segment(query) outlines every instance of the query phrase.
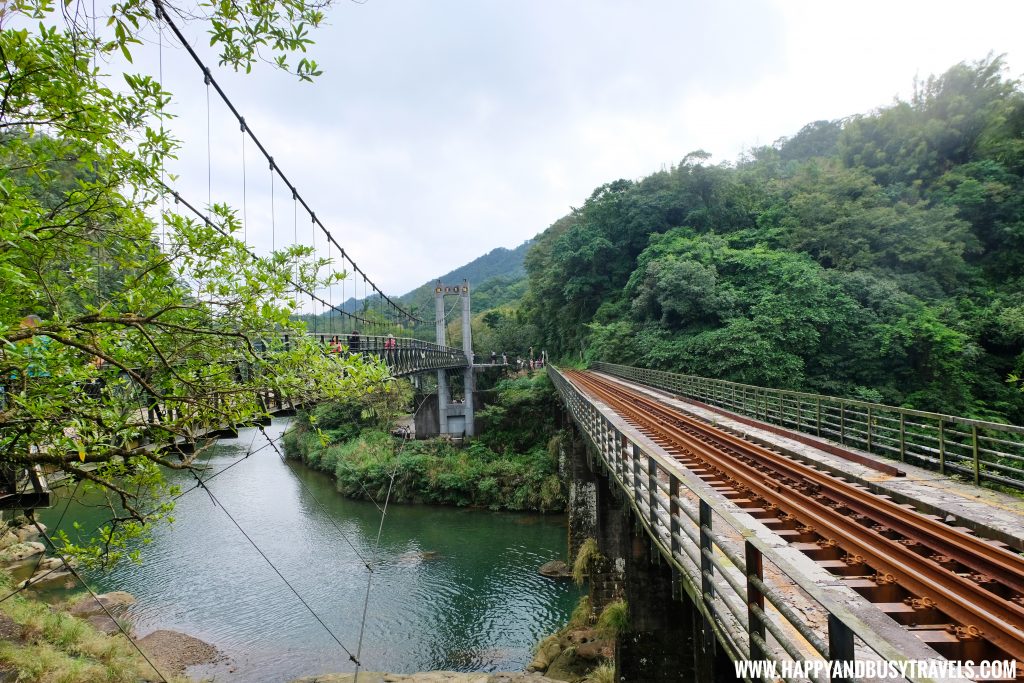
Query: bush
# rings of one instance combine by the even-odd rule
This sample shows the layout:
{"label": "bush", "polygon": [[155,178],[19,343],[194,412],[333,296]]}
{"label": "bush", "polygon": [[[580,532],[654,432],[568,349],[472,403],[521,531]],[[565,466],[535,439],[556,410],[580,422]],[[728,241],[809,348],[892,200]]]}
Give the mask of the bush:
{"label": "bush", "polygon": [[597,628],[603,637],[611,639],[617,638],[622,634],[629,630],[629,624],[628,607],[625,601],[620,599],[612,602],[607,605],[602,612],[597,621]]}

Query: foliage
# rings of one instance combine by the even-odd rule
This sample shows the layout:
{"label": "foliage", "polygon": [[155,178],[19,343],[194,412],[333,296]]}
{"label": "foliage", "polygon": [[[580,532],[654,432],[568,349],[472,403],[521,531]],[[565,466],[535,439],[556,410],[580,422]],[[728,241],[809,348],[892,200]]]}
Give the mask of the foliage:
{"label": "foliage", "polygon": [[[553,385],[544,372],[503,380],[494,389],[495,400],[476,412],[479,440],[489,448],[498,453],[521,452],[540,447],[544,449],[557,430],[558,400]],[[550,455],[556,459],[557,451]]]}
{"label": "foliage", "polygon": [[1024,372],[1024,94],[1019,81],[1006,78],[1002,58],[991,57],[974,64],[963,63],[918,85],[912,100],[839,121],[811,123],[791,138],[756,150],[736,164],[709,164],[705,153],[688,154],[678,165],[636,181],[618,180],[598,187],[583,204],[537,237],[525,260],[530,285],[517,313],[535,328],[540,343],[564,361],[607,360],[730,380],[864,398],[921,409],[1024,422],[1024,398],[1005,377]]}
{"label": "foliage", "polygon": [[588,577],[595,564],[602,562],[604,558],[600,551],[596,540],[592,538],[587,538],[581,545],[573,562],[572,573],[572,578],[577,585],[582,585]]}
{"label": "foliage", "polygon": [[[110,5],[108,27],[95,34],[86,2],[63,4],[64,27],[32,22],[52,15],[54,5],[43,0],[18,0],[0,8],[0,55],[4,96],[0,105],[0,375],[0,463],[6,473],[37,465],[65,471],[89,487],[104,489],[112,519],[87,548],[65,542],[64,550],[92,563],[118,559],[128,538],[144,534],[145,524],[170,511],[162,469],[192,467],[204,448],[179,458],[145,447],[146,442],[190,441],[211,427],[249,422],[267,413],[256,391],[270,388],[299,402],[360,394],[379,386],[388,374],[384,365],[356,357],[328,358],[316,344],[295,337],[303,326],[292,321],[295,289],[324,285],[323,266],[308,247],[295,246],[256,259],[238,238],[238,218],[228,206],[211,207],[211,224],[157,209],[164,189],[155,170],[175,154],[176,143],[168,131],[170,95],[149,74],[125,74],[123,85],[115,89],[99,68],[120,55],[129,60],[140,29],[154,20],[152,4],[134,0]],[[290,68],[286,56],[308,46],[307,28],[320,22],[322,5],[286,0],[268,4],[199,3],[223,63],[248,71],[263,52],[304,80],[317,74],[316,64],[304,58]],[[278,342],[281,331],[294,334],[289,348]],[[165,3],[164,11],[188,15]]]}
{"label": "foliage", "polygon": [[555,463],[543,448],[535,448],[525,453],[495,453],[478,441],[461,449],[444,440],[403,442],[384,432],[365,430],[357,437],[345,442],[324,444],[316,434],[298,429],[284,443],[289,456],[301,458],[307,465],[335,475],[338,492],[353,498],[383,499],[394,476],[391,499],[396,502],[482,507],[494,510],[534,510],[542,512],[557,512],[564,509],[565,501]]}
{"label": "foliage", "polygon": [[619,599],[611,602],[603,609],[597,620],[597,630],[606,638],[614,639],[629,630],[629,619],[627,603],[623,600]]}

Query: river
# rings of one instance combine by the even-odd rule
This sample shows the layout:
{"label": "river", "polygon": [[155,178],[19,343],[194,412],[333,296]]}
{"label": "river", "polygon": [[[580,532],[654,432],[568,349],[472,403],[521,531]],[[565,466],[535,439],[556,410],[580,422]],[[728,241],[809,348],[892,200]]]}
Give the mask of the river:
{"label": "river", "polygon": [[[109,573],[88,575],[96,591],[127,590],[139,599],[129,614],[140,636],[159,628],[183,631],[218,646],[230,659],[233,672],[218,669],[217,680],[286,681],[298,676],[353,669],[349,657],[227,516],[231,516],[351,653],[358,647],[368,573],[360,557],[371,559],[382,513],[374,503],[348,500],[335,492],[332,478],[290,461],[285,464],[271,448],[263,448],[208,483],[220,506],[203,490],[191,491],[176,504],[173,523],[155,526],[152,543],[144,547],[141,566],[126,561]],[[371,587],[360,661],[367,670],[401,672],[429,670],[519,671],[530,661],[532,645],[565,622],[580,594],[576,586],[539,577],[538,565],[566,555],[565,517],[393,504],[387,510]],[[256,429],[242,429],[237,440],[220,441],[208,463],[217,472],[267,443]],[[76,519],[84,528],[93,528],[105,518],[99,509],[74,505],[63,526]],[[185,489],[195,482],[191,475],[175,472],[170,477]],[[288,423],[276,420],[266,433],[277,439]],[[53,525],[64,507],[59,503],[42,518]]]}

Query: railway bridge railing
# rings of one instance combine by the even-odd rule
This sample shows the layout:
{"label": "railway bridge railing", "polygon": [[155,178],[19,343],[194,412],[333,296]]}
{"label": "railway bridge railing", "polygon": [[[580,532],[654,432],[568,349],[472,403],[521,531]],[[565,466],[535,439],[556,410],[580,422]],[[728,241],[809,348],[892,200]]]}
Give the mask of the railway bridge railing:
{"label": "railway bridge railing", "polygon": [[660,389],[788,429],[831,440],[842,445],[938,471],[943,474],[956,474],[970,479],[975,483],[990,482],[1024,491],[1024,427],[979,420],[862,401],[758,386],[597,361],[591,369]]}
{"label": "railway bridge railing", "polygon": [[[706,637],[715,637],[732,661],[774,661],[777,673],[794,672],[783,680],[852,681],[846,670],[831,671],[830,666],[853,667],[857,659],[894,665],[941,659],[937,653],[800,552],[673,459],[605,405],[584,394],[556,368],[549,366],[547,371],[573,419],[591,445],[604,472],[625,497],[632,512],[659,553],[678,573],[688,597],[701,613]],[[748,681],[780,679],[767,669],[758,674],[751,670],[738,677]],[[811,601],[810,609],[793,609],[793,592]],[[929,677],[909,676],[905,680],[930,681]],[[817,662],[820,669],[807,671],[808,663]]]}

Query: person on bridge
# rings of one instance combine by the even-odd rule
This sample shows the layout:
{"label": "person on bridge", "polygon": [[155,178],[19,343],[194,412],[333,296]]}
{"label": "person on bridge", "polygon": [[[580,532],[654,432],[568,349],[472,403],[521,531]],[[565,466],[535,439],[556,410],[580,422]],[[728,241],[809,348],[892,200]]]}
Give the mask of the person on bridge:
{"label": "person on bridge", "polygon": [[334,335],[331,339],[329,343],[329,352],[333,354],[340,354],[342,350],[342,345],[340,339],[338,335]]}
{"label": "person on bridge", "polygon": [[361,344],[360,333],[358,330],[354,330],[348,337],[348,348],[350,353],[359,354]]}
{"label": "person on bridge", "polygon": [[385,360],[388,365],[393,366],[395,362],[395,358],[397,347],[397,341],[393,334],[389,334],[384,342]]}
{"label": "person on bridge", "polygon": [[497,356],[496,352],[492,350],[490,356],[490,362],[492,365],[497,364]]}

